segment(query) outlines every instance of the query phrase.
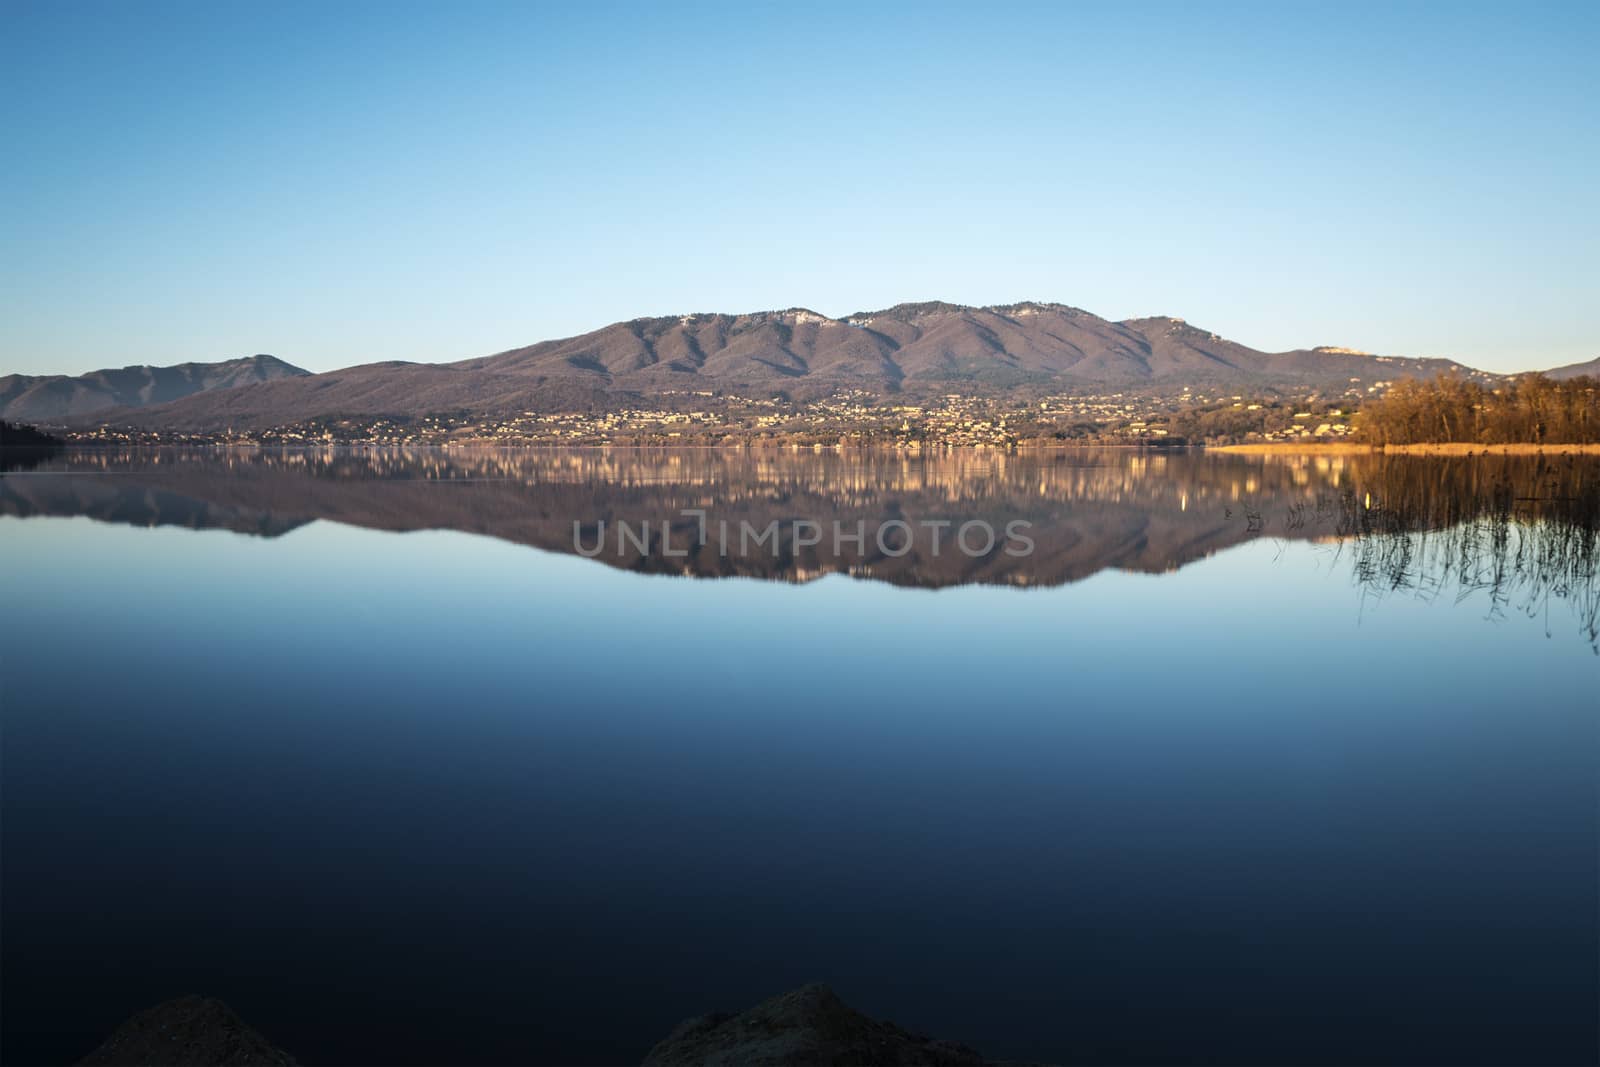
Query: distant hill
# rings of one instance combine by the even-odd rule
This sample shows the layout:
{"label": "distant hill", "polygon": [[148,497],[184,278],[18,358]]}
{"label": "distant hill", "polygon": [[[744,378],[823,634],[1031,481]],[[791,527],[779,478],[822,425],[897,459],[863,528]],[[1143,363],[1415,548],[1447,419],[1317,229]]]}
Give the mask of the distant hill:
{"label": "distant hill", "polygon": [[284,379],[194,396],[173,403],[134,410],[111,411],[79,422],[99,422],[205,432],[234,428],[245,430],[288,424],[323,415],[373,415],[402,416],[446,412],[498,413],[528,410],[574,412],[604,411],[623,401],[626,395],[584,375],[554,376],[501,374],[490,371],[468,371],[447,365],[387,362],[357,366],[320,374]]}
{"label": "distant hill", "polygon": [[[585,334],[449,364],[373,363],[310,376],[282,364],[284,373],[243,378],[249,384],[173,398],[144,394],[118,411],[104,393],[82,399],[68,412],[77,423],[106,422],[177,430],[260,429],[321,416],[410,416],[448,412],[492,415],[520,411],[589,411],[661,397],[663,393],[711,390],[765,396],[781,391],[808,400],[842,389],[858,389],[881,395],[1035,391],[1092,392],[1203,387],[1346,387],[1452,370],[1492,378],[1448,360],[1376,356],[1330,346],[1265,353],[1177,319],[1161,317],[1111,321],[1067,305],[1031,302],[980,308],[932,301],[833,318],[802,308],[746,314],[698,314],[629,320]],[[28,413],[35,420],[59,417],[60,409]]]}
{"label": "distant hill", "polygon": [[1558,379],[1568,379],[1583,376],[1588,376],[1600,378],[1600,356],[1586,362],[1571,364],[1549,370],[1544,372],[1547,377]]}
{"label": "distant hill", "polygon": [[13,420],[56,421],[121,408],[138,408],[247,384],[309,375],[306,371],[269,355],[257,355],[218,363],[187,363],[169,367],[141,366],[99,370],[74,377],[13,375],[0,377],[0,416]]}

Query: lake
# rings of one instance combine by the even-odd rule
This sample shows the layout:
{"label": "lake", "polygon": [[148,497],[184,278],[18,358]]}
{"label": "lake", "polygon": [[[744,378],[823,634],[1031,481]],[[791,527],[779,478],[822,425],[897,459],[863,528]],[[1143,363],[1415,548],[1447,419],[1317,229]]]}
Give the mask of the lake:
{"label": "lake", "polygon": [[4,1050],[7,1063],[67,1062],[85,1054],[130,1013],[186,991],[219,997],[303,1063],[635,1063],[680,1020],[823,980],[856,1009],[1005,1058],[1068,1064],[1594,1064],[1600,991],[1600,461],[1571,458],[1272,457],[1128,451],[961,452],[193,450],[70,451],[13,462],[0,478]]}

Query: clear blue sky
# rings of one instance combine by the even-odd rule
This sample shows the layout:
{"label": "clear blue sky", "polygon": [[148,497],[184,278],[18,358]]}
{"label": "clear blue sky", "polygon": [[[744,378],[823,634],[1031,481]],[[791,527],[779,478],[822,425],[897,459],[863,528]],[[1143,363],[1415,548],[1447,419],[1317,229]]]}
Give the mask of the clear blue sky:
{"label": "clear blue sky", "polygon": [[0,1],[0,99],[5,149],[0,188],[0,372],[62,372],[270,352],[317,371],[377,359],[453,361],[642,315],[807,306],[834,316],[908,300],[1062,300],[1113,318],[1170,313],[1262,349],[1339,343],[1392,354],[1450,356],[1497,371],[1541,367],[1600,356],[1600,4],[1144,6],[758,5],[111,3]]}

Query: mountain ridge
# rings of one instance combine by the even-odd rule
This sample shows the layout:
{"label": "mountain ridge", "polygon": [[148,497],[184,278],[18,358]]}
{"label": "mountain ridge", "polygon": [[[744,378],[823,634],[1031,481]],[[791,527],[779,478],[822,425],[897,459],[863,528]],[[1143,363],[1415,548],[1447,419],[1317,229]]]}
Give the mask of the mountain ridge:
{"label": "mountain ridge", "polygon": [[804,307],[733,314],[711,313],[640,317],[611,324],[594,331],[448,364],[460,369],[516,373],[587,374],[621,385],[685,373],[751,386],[791,378],[862,379],[882,386],[915,381],[973,380],[1004,386],[1031,380],[1121,384],[1188,378],[1199,380],[1257,378],[1291,385],[1347,377],[1346,370],[1375,370],[1372,360],[1395,362],[1408,369],[1473,371],[1453,360],[1377,357],[1329,347],[1273,353],[1253,349],[1173,317],[1159,316],[1112,321],[1071,305],[1037,301],[977,306],[929,300],[834,318]]}
{"label": "mountain ridge", "polygon": [[1544,372],[1548,377],[1561,380],[1584,376],[1590,376],[1600,378],[1600,356],[1590,360],[1566,365],[1550,369]]}
{"label": "mountain ridge", "polygon": [[204,393],[289,377],[310,376],[310,372],[267,354],[258,355],[212,363],[188,362],[171,366],[137,365],[96,370],[77,375],[6,375],[0,378],[0,417],[33,421],[68,419],[114,410],[121,411],[161,404]]}
{"label": "mountain ridge", "polygon": [[75,404],[31,404],[13,416],[15,398],[0,391],[0,414],[68,425],[94,422],[174,430],[258,429],[330,416],[417,416],[437,413],[586,412],[660,399],[670,393],[702,392],[815,399],[846,389],[878,395],[1092,393],[1189,388],[1370,388],[1392,380],[1454,372],[1487,381],[1501,378],[1448,359],[1377,355],[1332,345],[1272,352],[1255,349],[1176,317],[1156,316],[1110,320],[1065,303],[1028,300],[1008,304],[968,305],[939,301],[909,302],[835,318],[805,307],[738,313],[706,312],[632,318],[582,333],[452,362],[427,363],[381,360],[312,375],[282,362],[278,373],[241,376],[222,387],[195,388],[171,397],[135,391],[134,403],[112,403],[104,388]]}

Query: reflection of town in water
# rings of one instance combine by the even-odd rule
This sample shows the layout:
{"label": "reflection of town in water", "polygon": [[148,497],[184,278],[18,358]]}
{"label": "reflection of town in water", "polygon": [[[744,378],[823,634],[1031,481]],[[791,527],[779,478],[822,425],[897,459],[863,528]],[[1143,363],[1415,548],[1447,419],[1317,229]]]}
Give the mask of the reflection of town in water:
{"label": "reflection of town in water", "polygon": [[[833,572],[925,588],[967,584],[1058,585],[1110,568],[1161,573],[1255,538],[1335,542],[1352,555],[1353,575],[1367,593],[1486,597],[1495,611],[1538,610],[1552,599],[1570,600],[1588,634],[1596,629],[1596,532],[1600,527],[1600,459],[1563,456],[1418,457],[1381,455],[1249,456],[1176,450],[932,450],[923,452],[835,449],[321,449],[69,450],[0,480],[0,514],[76,514],[141,525],[173,524],[275,536],[320,519],[385,530],[456,529],[566,553],[575,552],[574,523],[593,534],[600,524],[671,525],[678,550],[699,524],[684,511],[704,510],[712,523],[863,525],[869,534],[864,545],[798,544],[789,535],[752,553],[730,555],[703,544],[682,555],[649,549],[598,555],[602,563],[646,572],[804,581]],[[869,535],[883,524],[956,523],[1028,523],[1031,553],[933,553],[921,542],[901,557],[879,552]]]}

